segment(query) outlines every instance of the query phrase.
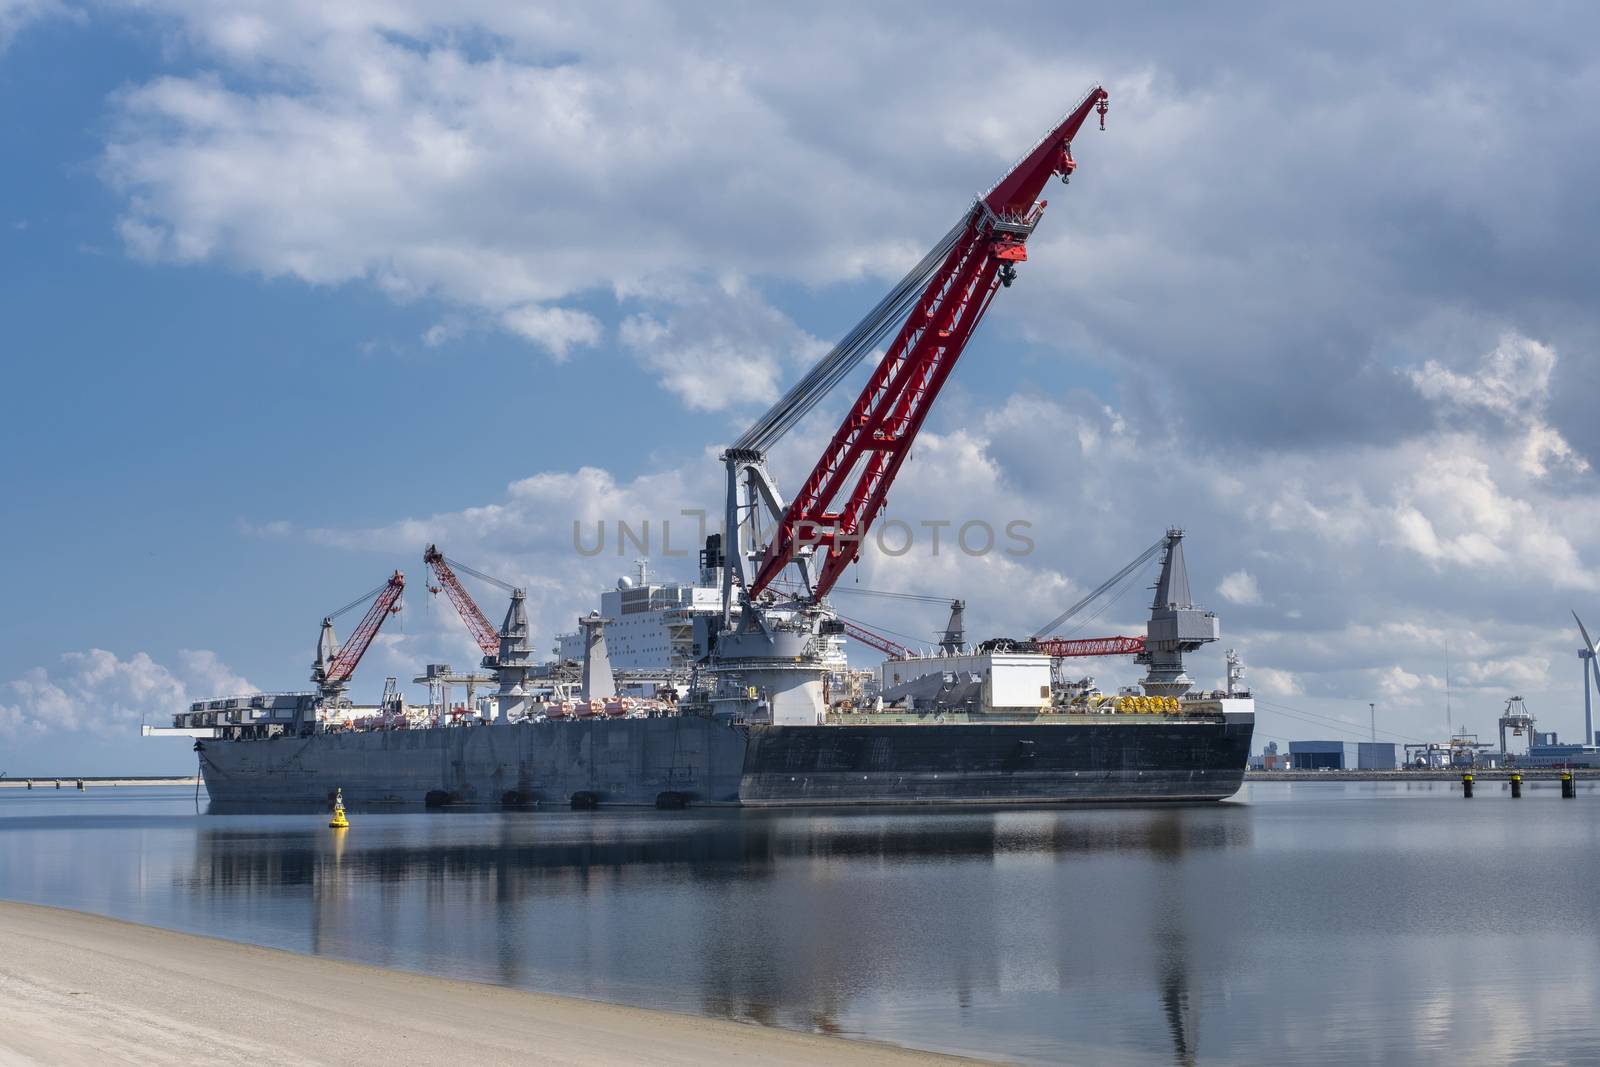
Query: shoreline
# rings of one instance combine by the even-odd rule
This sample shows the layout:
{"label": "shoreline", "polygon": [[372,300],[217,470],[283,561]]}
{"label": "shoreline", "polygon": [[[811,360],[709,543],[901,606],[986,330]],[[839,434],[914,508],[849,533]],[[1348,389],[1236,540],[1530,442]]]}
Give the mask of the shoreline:
{"label": "shoreline", "polygon": [[983,1062],[883,1044],[436,977],[243,944],[47,906],[0,902],[0,1067],[26,1063],[99,1065],[109,1060],[158,1064],[352,1063],[419,1064],[684,1065],[759,1061],[766,1067],[791,1067],[820,1063],[884,1067],[917,1064],[959,1066]]}
{"label": "shoreline", "polygon": [[102,777],[79,776],[14,777],[8,776],[0,779],[0,788],[27,789],[27,784],[30,780],[34,790],[54,790],[58,781],[62,790],[75,790],[80,780],[86,788],[160,786],[195,786],[198,780],[197,776],[179,777]]}
{"label": "shoreline", "polygon": [[[1249,769],[1245,775],[1245,782],[1298,781],[1347,782],[1353,781],[1416,782],[1460,782],[1463,771],[1435,769],[1423,770],[1265,770]],[[1507,781],[1514,772],[1520,774],[1524,781],[1558,781],[1563,773],[1561,768],[1479,769],[1470,771],[1476,781]],[[1569,771],[1575,781],[1600,778],[1600,769],[1574,768]]]}
{"label": "shoreline", "polygon": [[[1437,769],[1355,770],[1272,770],[1248,769],[1244,777],[1244,782],[1297,781],[1386,781],[1390,782],[1421,781],[1459,782],[1462,771]],[[55,791],[58,780],[62,791],[77,791],[77,784],[82,781],[84,789],[116,787],[196,787],[199,777],[91,777],[61,776],[31,778],[33,791]],[[1529,768],[1516,771],[1527,781],[1558,780],[1563,771],[1558,768]],[[1513,772],[1510,768],[1473,770],[1474,779],[1481,781],[1506,781]],[[1600,779],[1600,769],[1574,768],[1569,771],[1575,780]],[[0,778],[0,789],[27,789],[28,778]]]}

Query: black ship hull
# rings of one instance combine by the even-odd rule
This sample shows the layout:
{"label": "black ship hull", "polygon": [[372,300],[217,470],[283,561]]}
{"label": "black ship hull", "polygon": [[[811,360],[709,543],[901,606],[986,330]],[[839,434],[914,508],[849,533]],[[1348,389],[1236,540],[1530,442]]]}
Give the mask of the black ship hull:
{"label": "black ship hull", "polygon": [[367,732],[341,731],[253,740],[208,739],[199,742],[201,771],[214,806],[225,811],[326,805],[337,788],[352,806],[677,806],[681,805],[772,806],[895,804],[1031,804],[1035,803],[1224,800],[1242,784],[1254,717],[1245,713],[1197,720],[1146,717],[1016,723],[899,723],[811,726],[733,725],[691,715],[643,719],[592,720]]}

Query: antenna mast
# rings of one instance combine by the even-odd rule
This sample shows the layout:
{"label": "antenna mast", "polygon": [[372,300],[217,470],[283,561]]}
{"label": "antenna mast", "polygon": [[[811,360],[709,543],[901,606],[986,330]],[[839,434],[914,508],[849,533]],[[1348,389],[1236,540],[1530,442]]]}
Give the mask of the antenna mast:
{"label": "antenna mast", "polygon": [[1449,643],[1447,638],[1445,642],[1445,677],[1446,699],[1447,733],[1453,736],[1453,720],[1451,704],[1451,687]]}

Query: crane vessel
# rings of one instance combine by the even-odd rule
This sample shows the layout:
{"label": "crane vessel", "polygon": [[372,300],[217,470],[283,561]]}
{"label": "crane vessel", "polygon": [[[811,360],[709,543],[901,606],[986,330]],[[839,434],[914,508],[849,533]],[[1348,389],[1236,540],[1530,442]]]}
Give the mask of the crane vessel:
{"label": "crane vessel", "polygon": [[[155,733],[192,735],[212,803],[239,808],[328,802],[340,788],[349,804],[779,805],[1214,800],[1232,796],[1242,781],[1255,716],[1231,658],[1227,691],[1193,693],[1182,656],[1218,638],[1217,619],[1191,603],[1180,529],[1169,532],[1114,578],[1117,582],[1159,557],[1160,571],[1145,637],[1051,638],[1050,633],[1113,583],[1109,582],[1029,638],[964,645],[958,600],[939,650],[922,656],[839,615],[828,596],[853,562],[928,413],[993,298],[1014,282],[1047,203],[1039,198],[1051,177],[1071,178],[1073,138],[1093,113],[1104,127],[1108,93],[1097,85],[980,198],[870,313],[720,456],[726,472],[724,527],[703,544],[700,586],[678,588],[662,611],[671,635],[660,640],[689,668],[683,683],[646,702],[619,697],[607,650],[608,616],[580,617],[581,676],[565,689],[537,680],[522,590],[464,567],[430,545],[423,560],[472,633],[489,674],[466,677],[498,685],[484,711],[416,717],[391,695],[369,714],[344,699],[345,684],[384,620],[400,607],[402,574],[342,610],[372,602],[349,642],[339,647],[330,616],[323,621],[310,693],[250,696],[198,702]],[[768,451],[859,364],[882,352],[864,387],[794,496],[786,501],[767,466]],[[846,636],[884,652],[879,701],[868,707],[829,700],[828,681],[843,665]],[[1071,656],[1133,655],[1149,669],[1140,687],[1110,697],[1061,675]],[[496,631],[455,575],[459,569],[511,594],[503,625]],[[623,582],[613,600],[622,612],[653,607],[656,588]]]}

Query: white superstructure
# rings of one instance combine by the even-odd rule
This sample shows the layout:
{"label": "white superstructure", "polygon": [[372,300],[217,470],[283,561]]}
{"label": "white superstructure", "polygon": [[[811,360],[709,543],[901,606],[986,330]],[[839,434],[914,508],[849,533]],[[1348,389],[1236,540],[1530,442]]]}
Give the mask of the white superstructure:
{"label": "white superstructure", "polygon": [[987,711],[1040,713],[1052,704],[1052,661],[1050,655],[1030,652],[995,651],[936,655],[888,659],[880,666],[880,687],[886,701],[901,699],[956,703],[972,702]]}
{"label": "white superstructure", "polygon": [[[693,661],[694,618],[720,616],[721,590],[716,578],[698,583],[650,583],[646,562],[639,560],[637,577],[621,577],[614,588],[603,592],[598,613],[607,620],[605,635],[611,668],[622,671],[670,672],[687,670]],[[563,661],[582,662],[585,649],[582,632],[557,634],[557,657]]]}

